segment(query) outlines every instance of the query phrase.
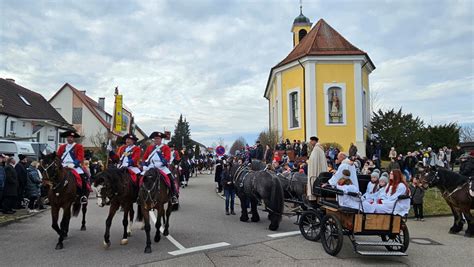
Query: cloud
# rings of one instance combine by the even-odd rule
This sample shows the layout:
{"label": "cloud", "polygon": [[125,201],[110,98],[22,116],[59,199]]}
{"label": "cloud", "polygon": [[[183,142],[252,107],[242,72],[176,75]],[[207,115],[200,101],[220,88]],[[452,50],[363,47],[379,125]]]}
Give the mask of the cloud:
{"label": "cloud", "polygon": [[[158,129],[172,129],[181,113],[190,121],[193,138],[209,145],[222,136],[229,145],[242,134],[250,144],[268,124],[268,108],[266,100],[262,97],[270,68],[285,57],[292,49],[291,24],[299,12],[298,4],[293,1],[220,1],[216,0],[96,1],[12,1],[0,0],[0,77],[14,77],[20,85],[42,93],[47,99],[66,82],[86,91],[93,98],[106,96],[106,109],[112,110],[114,88],[118,85],[124,96],[125,104],[131,108],[141,128],[148,132]],[[305,1],[303,13],[315,23],[321,16],[353,44],[369,53],[377,68],[371,76],[371,89],[379,94],[379,100],[385,108],[403,106],[404,110],[420,116],[426,121],[431,119],[441,123],[453,121],[474,122],[472,105],[474,64],[473,53],[472,1],[399,1]]]}

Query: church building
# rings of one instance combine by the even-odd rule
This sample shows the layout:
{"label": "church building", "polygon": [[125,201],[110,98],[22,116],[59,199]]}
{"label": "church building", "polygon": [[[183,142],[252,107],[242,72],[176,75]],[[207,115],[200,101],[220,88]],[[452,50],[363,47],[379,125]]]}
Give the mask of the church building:
{"label": "church building", "polygon": [[356,47],[348,41],[325,21],[321,18],[313,27],[309,18],[303,15],[300,6],[300,15],[295,18],[291,30],[292,34],[293,50],[279,63],[271,69],[267,83],[264,96],[269,102],[269,129],[277,130],[279,136],[283,139],[309,141],[310,136],[317,136],[322,143],[335,142],[341,144],[344,151],[348,151],[350,144],[354,143],[358,148],[360,154],[365,156],[365,142],[369,136],[370,105],[369,74],[376,68],[366,52]]}

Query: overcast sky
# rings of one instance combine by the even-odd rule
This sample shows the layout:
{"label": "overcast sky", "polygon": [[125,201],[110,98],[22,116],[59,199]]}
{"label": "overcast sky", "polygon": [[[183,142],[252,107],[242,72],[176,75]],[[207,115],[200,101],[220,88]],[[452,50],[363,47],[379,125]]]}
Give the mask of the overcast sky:
{"label": "overcast sky", "polygon": [[[114,87],[118,85],[127,106],[131,108],[140,127],[148,133],[156,129],[173,129],[180,113],[189,119],[193,139],[210,145],[222,136],[229,146],[239,136],[244,136],[252,144],[258,133],[268,126],[268,105],[263,95],[270,68],[283,59],[292,49],[291,24],[299,12],[299,0],[259,1],[255,0],[223,1],[200,0],[98,1],[38,1],[0,0],[0,78],[13,78],[21,85],[41,93],[48,99],[66,82],[82,90],[95,99],[102,96],[106,97],[106,109],[112,111]],[[376,106],[384,108],[400,108],[421,117],[426,123],[474,123],[474,22],[473,1],[409,0],[386,1],[378,0],[329,0],[313,1],[305,0],[302,12],[314,22],[322,18],[357,47],[368,52],[377,68],[370,77],[371,89],[377,96]]]}

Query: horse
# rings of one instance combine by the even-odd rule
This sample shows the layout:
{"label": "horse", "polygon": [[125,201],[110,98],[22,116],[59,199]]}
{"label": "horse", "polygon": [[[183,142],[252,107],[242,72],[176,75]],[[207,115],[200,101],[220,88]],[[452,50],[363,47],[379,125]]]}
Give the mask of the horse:
{"label": "horse", "polygon": [[276,231],[278,228],[282,218],[284,206],[284,193],[279,179],[266,170],[253,170],[252,168],[256,169],[266,165],[257,161],[252,161],[252,163],[248,165],[231,164],[231,176],[233,179],[237,195],[240,199],[242,211],[241,212],[240,221],[245,222],[249,220],[247,208],[247,204],[250,202],[252,216],[251,221],[257,223],[260,219],[257,208],[259,200],[262,200],[265,205],[266,209],[269,213],[268,218],[271,222],[269,226],[269,230]]}
{"label": "horse", "polygon": [[[70,217],[71,219],[71,207],[72,209],[72,216],[77,217],[81,209],[81,204],[78,195],[77,197],[76,179],[72,172],[66,168],[63,167],[60,159],[55,152],[42,156],[40,163],[41,172],[43,176],[43,180],[48,191],[48,197],[51,207],[52,227],[59,236],[55,249],[59,250],[64,248],[63,241],[68,236]],[[87,210],[87,202],[82,205],[82,214],[83,212],[82,222],[80,230],[85,232],[86,228],[86,223],[85,219]],[[59,212],[62,207],[63,211],[63,216],[59,225],[58,226]],[[87,191],[87,198],[89,194]]]}
{"label": "horse", "polygon": [[[131,231],[133,223],[134,214],[133,203],[136,202],[138,195],[132,180],[126,169],[124,170],[116,168],[109,168],[95,175],[94,185],[97,189],[97,204],[100,208],[107,204],[110,204],[109,212],[106,221],[106,227],[103,244],[105,248],[109,248],[111,244],[110,239],[110,229],[114,215],[119,208],[122,207],[124,212],[122,221],[123,227],[123,236],[120,244],[124,245],[128,244],[128,239],[131,235]],[[127,221],[129,216],[130,223]]]}
{"label": "horse", "polygon": [[450,228],[449,233],[454,234],[460,232],[463,228],[464,223],[463,214],[467,222],[468,226],[465,232],[466,237],[474,237],[474,218],[469,210],[474,209],[474,197],[471,196],[469,192],[469,179],[466,177],[457,173],[441,167],[427,167],[420,175],[420,181],[425,188],[430,187],[437,187],[441,192],[443,197],[451,209],[454,217],[454,225]]}
{"label": "horse", "polygon": [[304,201],[306,193],[307,177],[305,174],[297,173],[288,173],[284,174],[275,174],[279,178],[283,188],[285,196],[285,199],[295,200],[300,201]]}
{"label": "horse", "polygon": [[158,213],[155,224],[156,232],[154,239],[155,242],[159,242],[161,238],[160,230],[161,224],[161,220],[163,219],[164,226],[163,235],[165,236],[169,235],[169,221],[173,208],[171,204],[171,192],[167,186],[159,170],[153,168],[146,171],[143,177],[143,183],[140,187],[138,197],[138,203],[140,207],[137,212],[137,220],[145,222],[146,242],[145,253],[151,253],[151,247],[150,232],[151,228],[150,223],[150,211],[156,209]]}

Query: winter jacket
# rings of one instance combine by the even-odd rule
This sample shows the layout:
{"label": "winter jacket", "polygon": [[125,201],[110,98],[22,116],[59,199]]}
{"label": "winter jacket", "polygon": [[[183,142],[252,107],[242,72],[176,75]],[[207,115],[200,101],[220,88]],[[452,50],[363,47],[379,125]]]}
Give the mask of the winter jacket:
{"label": "winter jacket", "polygon": [[468,177],[473,176],[474,176],[474,158],[471,157],[465,161],[461,161],[460,170],[460,174]]}
{"label": "winter jacket", "polygon": [[259,145],[257,145],[256,149],[255,158],[259,160],[263,161],[264,157],[264,154],[263,147],[260,143]]}
{"label": "winter jacket", "polygon": [[14,197],[18,196],[18,190],[19,184],[16,171],[14,167],[8,164],[5,168],[5,181],[3,195],[5,197]]}
{"label": "winter jacket", "polygon": [[30,166],[27,170],[27,181],[25,189],[26,195],[29,198],[33,198],[38,197],[40,196],[41,178],[39,173],[37,169]]}
{"label": "winter jacket", "polygon": [[216,164],[215,175],[215,182],[219,183],[221,182],[221,178],[223,170],[223,167],[221,162],[220,161]]}
{"label": "winter jacket", "polygon": [[4,166],[0,166],[0,191],[3,191],[4,186],[6,177],[5,172]]}
{"label": "winter jacket", "polygon": [[418,186],[416,186],[410,185],[410,189],[411,193],[412,204],[423,204],[424,192],[425,194],[424,189]]}
{"label": "winter jacket", "polygon": [[17,174],[17,177],[19,185],[20,188],[24,188],[26,186],[27,178],[27,174],[26,167],[23,163],[19,162],[19,163],[15,165],[15,169]]}
{"label": "winter jacket", "polygon": [[[233,189],[234,187],[233,179],[232,178],[228,170],[223,170],[225,171],[222,171],[221,179],[221,183],[225,190],[226,189]],[[227,183],[230,182],[230,184]]]}
{"label": "winter jacket", "polygon": [[400,169],[400,166],[398,162],[397,161],[393,161],[392,163],[391,161],[388,167],[388,172],[389,172],[396,169]]}

